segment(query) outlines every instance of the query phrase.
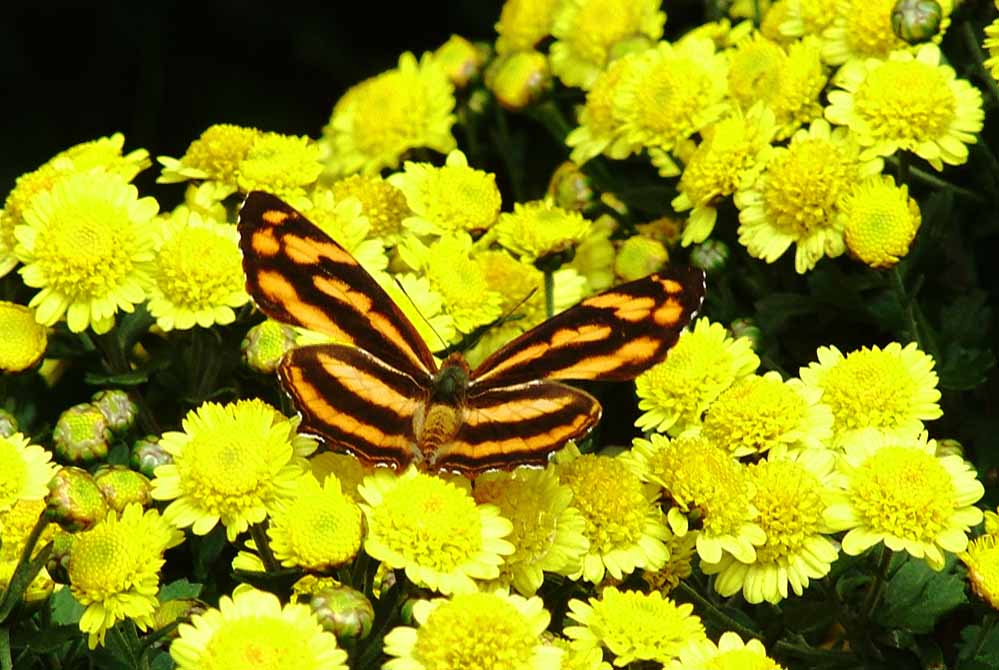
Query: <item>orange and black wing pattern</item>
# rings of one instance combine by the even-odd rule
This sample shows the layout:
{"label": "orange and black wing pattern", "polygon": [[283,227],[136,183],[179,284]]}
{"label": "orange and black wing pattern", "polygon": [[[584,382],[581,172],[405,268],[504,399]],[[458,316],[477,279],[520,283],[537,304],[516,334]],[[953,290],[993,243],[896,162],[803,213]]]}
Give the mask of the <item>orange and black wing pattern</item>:
{"label": "orange and black wing pattern", "polygon": [[247,290],[261,311],[273,319],[326,334],[343,343],[360,347],[376,358],[422,382],[428,382],[437,365],[432,354],[412,324],[367,271],[341,246],[289,205],[271,194],[255,191],[248,194],[240,211],[238,225]]}
{"label": "orange and black wing pattern", "polygon": [[472,372],[471,396],[495,388],[519,384],[538,379],[625,381],[632,379],[645,370],[663,360],[683,330],[700,308],[705,293],[705,281],[703,271],[687,267],[675,267],[613,288],[587,299],[533,328],[495,352]]}

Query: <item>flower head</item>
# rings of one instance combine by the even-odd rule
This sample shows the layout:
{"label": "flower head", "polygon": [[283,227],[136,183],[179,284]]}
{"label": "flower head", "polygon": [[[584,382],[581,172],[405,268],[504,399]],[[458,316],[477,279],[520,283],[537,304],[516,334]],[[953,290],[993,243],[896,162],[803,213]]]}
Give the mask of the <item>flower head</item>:
{"label": "flower head", "polygon": [[862,348],[845,356],[833,346],[819,348],[816,361],[798,372],[805,385],[822,390],[822,402],[830,407],[833,413],[833,444],[837,444],[850,432],[857,429],[870,428],[910,435],[922,429],[923,421],[939,418],[942,413],[938,403],[940,397],[933,359],[911,343],[903,348],[899,343],[891,343],[885,347]]}
{"label": "flower head", "polygon": [[786,10],[786,17],[779,27],[780,34],[787,38],[792,38],[812,35],[816,36],[820,35],[830,26],[837,16],[837,9],[841,0],[794,0],[788,3]]}
{"label": "flower head", "polygon": [[501,570],[500,580],[510,583],[524,596],[533,595],[542,584],[544,570],[566,575],[580,571],[582,558],[590,545],[584,533],[586,523],[579,511],[572,505],[572,492],[568,487],[560,483],[551,469],[539,470],[522,468],[510,473],[502,472],[488,473],[476,479],[474,493],[477,502],[496,505],[504,517],[513,523],[513,531],[507,538],[515,547],[514,553],[506,557]]}
{"label": "flower head", "polygon": [[48,340],[46,328],[37,322],[33,311],[22,305],[6,301],[0,301],[0,353],[0,372],[19,372],[32,367],[41,359],[46,350]]}
{"label": "flower head", "polygon": [[581,165],[596,156],[602,153],[613,159],[623,159],[639,148],[625,139],[621,121],[616,112],[614,101],[621,82],[626,77],[626,73],[638,62],[639,54],[629,54],[610,63],[607,68],[598,74],[586,94],[586,101],[578,115],[579,126],[570,132],[566,138],[566,144],[572,148],[571,158],[574,163]]}
{"label": "flower head", "polygon": [[226,124],[215,124],[206,129],[196,140],[191,143],[180,160],[163,156],[157,158],[163,166],[162,173],[158,181],[162,183],[175,183],[190,180],[198,180],[208,183],[214,199],[220,200],[236,191],[240,165],[262,133],[258,129]]}
{"label": "flower head", "polygon": [[215,324],[227,325],[235,320],[234,308],[245,304],[250,299],[245,291],[237,231],[233,226],[202,218],[199,214],[183,209],[177,215],[162,224],[158,235],[155,268],[152,273],[153,285],[150,290],[149,311],[163,330],[188,329],[196,325],[207,328]]}
{"label": "flower head", "polygon": [[324,138],[329,149],[328,168],[333,174],[343,176],[358,172],[373,174],[385,167],[395,168],[407,150],[424,147],[446,154],[456,147],[451,130],[455,117],[453,113],[455,102],[453,86],[442,66],[427,53],[419,61],[408,51],[400,56],[397,68],[380,74],[352,87],[335,105],[329,122],[324,131]]}
{"label": "flower head", "polygon": [[584,534],[589,543],[589,549],[583,557],[581,570],[570,577],[598,584],[608,575],[619,580],[639,568],[653,570],[661,568],[669,557],[665,542],[670,535],[656,501],[657,493],[652,486],[645,485],[629,466],[625,459],[587,454],[578,456],[578,450],[573,447],[561,453],[556,469],[560,482],[573,491],[573,505],[582,513],[585,523]]}
{"label": "flower head", "polygon": [[152,197],[139,198],[137,190],[118,175],[96,171],[70,175],[58,181],[50,190],[38,194],[23,213],[25,223],[14,230],[18,243],[15,252],[24,265],[19,271],[27,285],[41,289],[32,299],[28,306],[36,308],[36,320],[45,325],[52,325],[65,316],[71,332],[81,332],[90,326],[99,334],[111,329],[116,311],[132,312],[135,304],[144,301],[154,254],[148,222],[157,214],[158,204]]}
{"label": "flower head", "polygon": [[152,614],[158,603],[156,596],[159,582],[159,570],[164,564],[164,550],[183,542],[183,534],[168,524],[156,510],[144,510],[137,504],[131,504],[120,515],[112,509],[104,520],[89,530],[76,535],[69,558],[68,571],[71,591],[78,602],[86,607],[79,623],[81,631],[87,633],[90,648],[103,643],[106,632],[118,621],[130,618],[143,631],[152,625]]}
{"label": "flower head", "polygon": [[514,546],[504,539],[512,530],[512,524],[502,517],[494,505],[478,505],[467,491],[445,480],[410,469],[399,475],[382,468],[365,479],[358,491],[365,501],[361,506],[367,521],[368,530],[364,551],[391,569],[405,569],[407,577],[416,584],[447,594],[476,591],[475,580],[496,580],[504,556],[514,552]]}
{"label": "flower head", "polygon": [[691,640],[705,637],[704,627],[699,618],[692,614],[693,606],[689,604],[678,605],[657,591],[648,594],[635,591],[619,591],[615,586],[607,586],[598,598],[590,598],[587,603],[577,599],[570,600],[568,617],[580,625],[566,626],[565,635],[574,640],[573,646],[580,649],[606,647],[614,657],[614,666],[623,667],[634,661],[655,661],[665,665],[675,658],[681,648]]}
{"label": "flower head", "polygon": [[533,49],[535,45],[550,33],[556,8],[560,5],[558,0],[505,0],[498,21],[495,25],[497,36],[495,47],[498,54],[505,54],[513,52]]}
{"label": "flower head", "polygon": [[882,159],[861,161],[858,143],[843,129],[832,130],[826,121],[818,119],[807,129],[802,129],[795,133],[787,147],[776,148],[766,168],[752,186],[735,194],[735,203],[740,210],[739,239],[754,257],[774,263],[792,244],[796,245],[795,268],[800,274],[808,271],[824,256],[836,257],[845,249],[838,205],[840,199],[861,177],[881,172]]}
{"label": "flower head", "polygon": [[984,495],[984,486],[977,480],[974,468],[957,455],[937,457],[935,440],[928,440],[925,431],[916,437],[900,438],[869,430],[855,433],[846,445],[841,467],[846,480],[845,488],[837,495],[827,512],[827,521],[834,530],[848,530],[842,541],[843,551],[849,555],[859,555],[875,544],[882,543],[892,551],[905,551],[914,557],[924,559],[931,568],[941,571],[945,561],[943,552],[959,553],[967,549],[969,528],[982,521],[982,511],[973,505]]}
{"label": "flower head", "polygon": [[697,321],[692,331],[683,332],[666,360],[643,373],[636,380],[636,390],[640,400],[638,408],[644,412],[635,423],[642,430],[653,430],[678,434],[687,428],[699,423],[705,410],[718,396],[738,379],[753,373],[759,364],[759,359],[753,351],[749,340],[745,338],[732,339],[722,325],[703,319]]}
{"label": "flower head", "polygon": [[403,220],[403,225],[418,235],[437,234],[454,231],[480,232],[490,227],[498,215],[501,203],[501,196],[495,181],[495,175],[470,167],[464,154],[457,149],[448,154],[445,166],[437,168],[427,163],[405,162],[404,171],[390,177],[389,182],[405,194],[407,204],[413,215]]}
{"label": "flower head", "polygon": [[907,184],[898,186],[890,176],[882,175],[871,177],[858,184],[845,195],[839,204],[839,213],[847,247],[852,254],[871,267],[878,268],[890,268],[906,255],[921,223],[921,215],[918,203],[908,193]]}
{"label": "flower head", "polygon": [[393,243],[403,231],[402,223],[410,214],[405,195],[387,180],[377,175],[352,175],[332,183],[331,189],[336,202],[340,202],[352,197],[357,199],[361,204],[361,214],[366,217],[371,227],[371,235],[382,239],[387,243]]}
{"label": "flower head", "polygon": [[327,570],[351,560],[359,551],[362,539],[362,517],[360,509],[351,497],[343,493],[336,477],[327,477],[321,486],[313,476],[304,476],[297,481],[297,489],[291,498],[278,501],[272,513],[267,531],[275,557],[287,567],[298,566],[315,571]]}
{"label": "flower head", "polygon": [[999,609],[999,536],[987,533],[971,541],[966,550],[960,554],[960,558],[967,568],[969,581],[975,593],[985,601],[994,609]]}
{"label": "flower head", "polygon": [[889,156],[900,150],[912,151],[938,170],[943,170],[943,164],[956,165],[966,163],[968,156],[967,145],[976,142],[975,134],[981,130],[984,116],[981,92],[967,81],[957,78],[953,68],[941,63],[941,51],[935,44],[923,44],[914,55],[907,51],[893,52],[887,60],[852,61],[841,68],[833,80],[839,90],[830,91],[825,116],[831,122],[849,127],[864,148],[862,157]]}
{"label": "flower head", "polygon": [[183,421],[183,432],[168,432],[163,435],[160,446],[172,456],[174,462],[157,467],[153,483],[153,499],[171,501],[164,513],[165,518],[179,527],[191,526],[196,534],[205,535],[221,521],[231,542],[252,523],[260,523],[280,499],[292,497],[296,489],[296,480],[303,476],[305,468],[304,456],[314,450],[315,442],[294,435],[298,420],[288,420],[264,402],[253,400],[224,405],[208,402],[189,412]]}
{"label": "flower head", "polygon": [[516,668],[526,670],[559,670],[562,653],[560,649],[544,644],[541,637],[551,619],[540,598],[525,598],[500,592],[490,593],[461,593],[452,598],[419,601],[413,605],[413,616],[419,627],[396,627],[385,636],[385,653],[391,657],[384,665],[385,670],[432,670],[436,668],[461,668],[471,670],[489,670],[495,668]]}
{"label": "flower head", "polygon": [[989,69],[993,79],[999,79],[999,18],[995,18],[984,30],[986,37],[982,46],[987,50],[989,57],[984,61],[983,65]]}
{"label": "flower head", "polygon": [[513,212],[501,214],[494,230],[500,244],[528,262],[534,262],[544,258],[561,254],[574,248],[589,232],[591,223],[578,212],[571,212],[545,201],[534,201],[526,203],[515,203]]}
{"label": "flower head", "polygon": [[555,11],[552,35],[557,39],[550,48],[551,69],[565,85],[588,88],[612,59],[615,47],[625,40],[633,40],[637,37],[645,38],[650,45],[661,37],[666,16],[660,9],[659,0],[569,0],[559,4]]}
{"label": "flower head", "polygon": [[869,58],[885,59],[892,51],[905,49],[909,46],[902,38],[896,35],[892,25],[892,12],[897,4],[896,0],[839,0],[836,4],[834,17],[828,28],[823,32],[824,43],[823,56],[829,64],[840,65],[851,60],[861,60]]}
{"label": "flower head", "polygon": [[787,58],[783,60],[778,71],[778,83],[776,89],[766,98],[767,104],[774,112],[778,129],[776,135],[776,139],[787,139],[800,127],[823,115],[820,98],[828,80],[828,73],[821,60],[821,44],[819,39],[812,37],[795,42],[788,47]]}
{"label": "flower head", "polygon": [[283,606],[275,595],[241,584],[230,596],[222,596],[218,609],[213,608],[192,618],[190,624],[182,623],[177,630],[179,634],[170,647],[170,654],[180,670],[202,670],[208,668],[223,670],[253,667],[281,667],[293,660],[294,667],[304,670],[347,670],[347,654],[338,647],[336,637],[322,629],[315,615],[306,604],[292,603]]}
{"label": "flower head", "polygon": [[320,148],[311,138],[304,136],[297,137],[275,133],[264,133],[256,138],[249,150],[239,163],[237,170],[237,183],[241,191],[265,190],[288,200],[305,197],[307,188],[317,180],[323,169],[320,159]]}
{"label": "flower head", "polygon": [[762,643],[756,638],[744,643],[737,633],[726,631],[721,636],[716,644],[707,639],[695,640],[681,649],[676,660],[669,666],[669,670],[686,670],[690,668],[710,668],[714,670],[785,670],[782,666],[768,656]]}

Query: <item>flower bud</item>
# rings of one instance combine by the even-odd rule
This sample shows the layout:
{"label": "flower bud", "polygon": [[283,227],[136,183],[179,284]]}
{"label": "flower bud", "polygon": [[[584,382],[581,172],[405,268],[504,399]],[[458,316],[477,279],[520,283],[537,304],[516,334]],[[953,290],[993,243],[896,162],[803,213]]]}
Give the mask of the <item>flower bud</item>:
{"label": "flower bud", "polygon": [[150,435],[136,441],[133,445],[130,458],[130,463],[133,468],[150,478],[154,476],[156,467],[173,462],[171,456],[160,445],[160,436]]}
{"label": "flower bud", "polygon": [[360,592],[344,584],[317,589],[308,599],[308,604],[317,617],[324,629],[335,634],[338,639],[363,639],[371,632],[374,616],[374,610],[370,601]]}
{"label": "flower bud", "polygon": [[87,530],[106,517],[108,509],[107,503],[90,473],[80,467],[61,467],[49,483],[49,493],[46,499],[46,516],[70,533]]}
{"label": "flower bud", "polygon": [[762,331],[751,319],[745,318],[740,318],[732,321],[728,330],[736,340],[741,337],[747,338],[750,342],[752,347],[755,351],[759,350],[762,340]]}
{"label": "flower bud", "polygon": [[74,406],[63,412],[58,419],[53,433],[54,451],[63,460],[71,463],[90,464],[107,456],[111,435],[107,420],[102,412],[92,403],[83,403]]}
{"label": "flower bud", "polygon": [[285,353],[295,346],[296,333],[291,327],[269,319],[249,329],[241,344],[241,349],[244,360],[249,367],[255,371],[267,374],[273,374]]}
{"label": "flower bud", "polygon": [[910,44],[916,44],[928,41],[939,33],[943,16],[941,5],[935,0],[898,0],[891,12],[891,22],[893,31],[898,38]]}
{"label": "flower bud", "polygon": [[6,301],[0,301],[0,372],[19,372],[29,369],[39,362],[46,351],[47,343],[47,329],[36,321],[34,311],[23,305]]}
{"label": "flower bud", "polygon": [[128,504],[136,503],[145,508],[151,503],[151,485],[148,479],[142,474],[124,466],[116,465],[101,465],[93,475],[94,479],[110,508],[121,513]]}
{"label": "flower bud", "polygon": [[76,536],[70,533],[59,530],[53,537],[53,548],[46,562],[46,569],[54,582],[61,584],[69,584],[68,567],[71,552]]}
{"label": "flower bud", "polygon": [[[166,628],[172,624],[185,621],[196,615],[204,613],[209,607],[203,602],[194,598],[176,598],[161,602],[153,612],[153,629],[158,630]],[[164,642],[172,641],[179,635],[175,625],[170,631],[166,632],[160,640]]]}
{"label": "flower bud", "polygon": [[18,431],[18,426],[16,417],[5,409],[0,408],[0,438],[9,437]]}
{"label": "flower bud", "polygon": [[564,161],[555,171],[552,175],[548,187],[548,194],[558,206],[571,211],[583,211],[594,203],[594,193],[591,187],[589,178],[580,170],[579,166],[570,161]]}
{"label": "flower bud", "polygon": [[463,88],[474,78],[478,75],[489,54],[486,46],[474,44],[462,36],[453,35],[434,52],[434,58],[442,67],[454,86],[459,89]]}
{"label": "flower bud", "polygon": [[518,111],[537,101],[551,86],[551,76],[547,59],[544,55],[536,51],[519,51],[499,57],[486,71],[486,84],[501,105],[512,111]]}
{"label": "flower bud", "polygon": [[126,391],[115,389],[99,391],[92,396],[92,403],[104,416],[110,429],[115,433],[120,434],[128,431],[132,426],[138,413],[138,406],[132,400]]}
{"label": "flower bud", "polygon": [[665,246],[657,240],[638,235],[626,239],[619,248],[615,261],[615,271],[617,275],[626,281],[631,281],[648,275],[660,269],[669,260],[669,255]]}
{"label": "flower bud", "polygon": [[691,252],[690,257],[690,261],[692,265],[703,270],[709,274],[716,274],[722,271],[726,268],[730,255],[729,247],[722,241],[714,239],[709,239],[704,242],[694,247]]}

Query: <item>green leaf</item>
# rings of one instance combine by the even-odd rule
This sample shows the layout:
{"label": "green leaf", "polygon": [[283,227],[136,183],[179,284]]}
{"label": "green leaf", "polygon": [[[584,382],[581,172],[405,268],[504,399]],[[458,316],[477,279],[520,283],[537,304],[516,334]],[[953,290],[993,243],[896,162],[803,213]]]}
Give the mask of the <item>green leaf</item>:
{"label": "green leaf", "polygon": [[30,649],[32,654],[59,653],[63,645],[72,640],[78,639],[83,634],[75,623],[56,626],[52,626],[39,630],[23,629],[16,637],[15,641],[17,645]]}
{"label": "green leaf", "polygon": [[77,625],[86,608],[74,598],[68,588],[63,588],[54,594],[50,600],[52,611],[52,619],[54,623],[62,625]]}
{"label": "green leaf", "polygon": [[948,570],[953,564],[952,557],[948,562],[948,566],[940,572],[935,572],[922,560],[908,558],[886,583],[883,604],[878,608],[875,618],[883,625],[890,628],[899,628],[918,633],[929,633],[938,620],[956,607],[966,602],[964,580]]}
{"label": "green leaf", "polygon": [[956,342],[951,342],[944,348],[943,359],[938,370],[939,379],[941,388],[952,390],[967,390],[972,389],[984,383],[990,372],[996,367],[996,359],[992,351],[976,348],[968,348]]}
{"label": "green leaf", "polygon": [[189,598],[195,598],[199,596],[202,590],[203,585],[199,583],[194,583],[185,578],[181,578],[163,586],[158,595],[158,599],[162,602],[174,599]]}
{"label": "green leaf", "polygon": [[113,374],[108,374],[93,372],[87,372],[84,376],[84,380],[88,385],[105,387],[110,386],[128,387],[140,385],[146,383],[149,379],[149,371],[140,369],[123,373]]}
{"label": "green leaf", "polygon": [[150,663],[150,670],[170,670],[175,667],[174,662],[167,651],[157,651]]}
{"label": "green leaf", "polygon": [[962,629],[960,648],[958,654],[959,663],[956,667],[960,670],[985,669],[999,670],[999,626],[992,625],[983,631],[983,625],[972,625]]}

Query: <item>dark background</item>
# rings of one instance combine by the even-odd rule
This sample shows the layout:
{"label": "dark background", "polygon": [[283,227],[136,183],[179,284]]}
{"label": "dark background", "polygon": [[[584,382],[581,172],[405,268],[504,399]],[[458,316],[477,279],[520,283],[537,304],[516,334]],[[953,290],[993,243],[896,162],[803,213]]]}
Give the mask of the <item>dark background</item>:
{"label": "dark background", "polygon": [[[48,3],[38,8],[7,4],[0,20],[0,110],[0,203],[17,178],[69,146],[120,131],[126,135],[125,151],[143,147],[153,155],[181,156],[187,145],[211,124],[225,122],[292,134],[318,136],[337,98],[351,85],[394,66],[401,51],[418,53],[436,48],[455,32],[471,39],[492,40],[501,0],[434,0],[430,2],[303,2],[245,3],[212,0],[201,2],[147,2],[111,2],[96,6]],[[140,189],[156,196],[164,192],[155,186],[156,166],[137,178]]]}

